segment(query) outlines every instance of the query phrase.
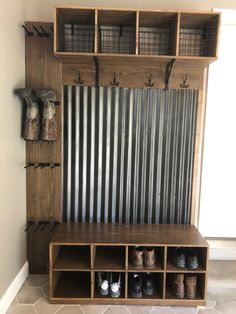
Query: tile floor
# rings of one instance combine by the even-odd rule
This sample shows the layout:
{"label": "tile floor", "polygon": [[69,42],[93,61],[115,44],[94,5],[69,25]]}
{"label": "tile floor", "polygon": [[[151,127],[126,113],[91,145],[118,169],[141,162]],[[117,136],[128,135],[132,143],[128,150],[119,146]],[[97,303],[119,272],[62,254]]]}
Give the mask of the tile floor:
{"label": "tile floor", "polygon": [[88,314],[140,314],[236,314],[236,261],[210,261],[209,270],[208,293],[208,297],[207,306],[202,308],[174,307],[170,307],[134,306],[129,306],[89,305],[57,305],[49,304],[47,299],[48,295],[48,276],[40,275],[30,275],[20,290],[10,307],[7,313],[12,314]]}

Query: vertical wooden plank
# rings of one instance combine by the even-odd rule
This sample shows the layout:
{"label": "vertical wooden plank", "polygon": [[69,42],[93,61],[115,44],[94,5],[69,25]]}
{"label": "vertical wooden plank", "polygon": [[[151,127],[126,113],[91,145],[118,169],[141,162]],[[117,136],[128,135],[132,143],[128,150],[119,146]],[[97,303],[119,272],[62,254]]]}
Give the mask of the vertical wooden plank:
{"label": "vertical wooden plank", "polygon": [[94,48],[94,52],[97,53],[98,51],[98,11],[96,8],[95,13],[95,37]]}
{"label": "vertical wooden plank", "polygon": [[194,155],[194,159],[192,189],[191,217],[191,224],[198,226],[199,212],[200,195],[201,181],[202,163],[203,155],[204,133],[205,116],[206,108],[206,101],[207,71],[207,67],[203,71],[203,77],[201,81],[202,85],[199,90],[198,97],[198,105],[197,118],[196,133],[195,144]]}
{"label": "vertical wooden plank", "polygon": [[180,24],[181,14],[182,13],[178,12],[177,22],[176,33],[176,53],[175,53],[177,57],[179,55],[179,51],[180,35]]}
{"label": "vertical wooden plank", "polygon": [[136,14],[136,45],[135,54],[138,55],[139,53],[139,11],[137,11]]}

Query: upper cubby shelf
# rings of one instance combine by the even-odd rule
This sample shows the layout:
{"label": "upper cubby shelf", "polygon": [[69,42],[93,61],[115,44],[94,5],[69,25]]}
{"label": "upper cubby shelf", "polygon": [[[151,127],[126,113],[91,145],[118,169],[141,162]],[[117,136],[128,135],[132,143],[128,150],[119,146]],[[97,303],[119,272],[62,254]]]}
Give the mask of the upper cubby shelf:
{"label": "upper cubby shelf", "polygon": [[156,11],[147,11],[95,8],[65,7],[57,7],[55,14],[55,36],[54,49],[55,55],[67,59],[73,58],[73,62],[77,59],[92,60],[94,56],[102,59],[107,58],[111,61],[115,59],[120,61],[126,57],[133,59],[133,63],[139,64],[148,57],[152,63],[153,58],[166,61],[173,59],[201,61],[207,64],[215,60],[217,56],[218,37],[220,20],[220,13],[206,12]]}

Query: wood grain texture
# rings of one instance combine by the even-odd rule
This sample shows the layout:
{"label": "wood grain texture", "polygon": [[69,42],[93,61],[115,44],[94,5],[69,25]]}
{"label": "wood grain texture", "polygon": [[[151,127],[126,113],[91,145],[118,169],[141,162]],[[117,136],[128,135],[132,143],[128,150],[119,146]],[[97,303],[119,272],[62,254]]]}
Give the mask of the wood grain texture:
{"label": "wood grain texture", "polygon": [[58,228],[51,240],[51,244],[77,244],[81,243],[86,244],[96,244],[124,245],[130,245],[137,244],[144,245],[157,244],[160,246],[193,246],[208,247],[207,243],[194,226],[190,225],[169,225],[139,224],[135,224],[131,225],[127,224],[109,224],[71,223],[62,223]]}
{"label": "wood grain texture", "polygon": [[[55,90],[58,96],[57,99],[60,103],[56,108],[56,118],[58,129],[58,137],[57,141],[51,144],[41,141],[34,144],[27,142],[26,149],[26,162],[54,162],[61,163],[61,109],[62,111],[61,96],[62,85],[61,78],[61,63],[54,57],[53,50],[53,37],[50,29],[53,25],[52,23],[26,22],[26,26],[31,32],[33,29],[33,25],[40,29],[40,25],[52,35],[49,38],[45,37],[38,37],[34,30],[34,36],[30,37],[26,36],[25,42],[26,46],[25,52],[26,68],[26,87],[33,88],[49,88]],[[27,218],[33,220],[56,220],[61,221],[61,172],[60,168],[48,169],[50,168],[36,169],[30,167],[26,169],[27,191]]]}

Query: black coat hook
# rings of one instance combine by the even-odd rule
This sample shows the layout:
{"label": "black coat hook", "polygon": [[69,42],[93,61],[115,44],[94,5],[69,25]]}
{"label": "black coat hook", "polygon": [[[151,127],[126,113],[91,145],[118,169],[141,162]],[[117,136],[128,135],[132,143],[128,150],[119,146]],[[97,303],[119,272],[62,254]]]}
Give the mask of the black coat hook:
{"label": "black coat hook", "polygon": [[75,79],[75,83],[79,85],[83,85],[84,83],[85,82],[81,79],[80,70],[78,73],[78,79]]}
{"label": "black coat hook", "polygon": [[119,86],[119,81],[116,80],[116,74],[114,71],[113,80],[110,84],[113,86]]}
{"label": "black coat hook", "polygon": [[33,29],[37,32],[37,36],[40,37],[45,37],[45,34],[44,33],[39,31],[36,26],[33,26]]}
{"label": "black coat hook", "polygon": [[35,165],[34,164],[33,162],[28,162],[27,161],[26,166],[23,167],[25,168],[27,168]]}
{"label": "black coat hook", "polygon": [[187,80],[187,75],[186,73],[185,78],[183,81],[180,85],[181,88],[188,88],[189,86],[189,84],[186,84]]}
{"label": "black coat hook", "polygon": [[23,24],[22,27],[24,29],[27,36],[33,36],[33,32],[29,31]]}
{"label": "black coat hook", "polygon": [[153,87],[154,85],[154,83],[152,81],[152,74],[151,72],[149,79],[146,83],[146,87]]}
{"label": "black coat hook", "polygon": [[54,33],[54,29],[51,25],[50,28],[52,32],[53,33]]}
{"label": "black coat hook", "polygon": [[33,221],[28,221],[27,225],[24,231],[26,232],[27,231],[36,223]]}
{"label": "black coat hook", "polygon": [[41,29],[44,35],[44,37],[50,37],[50,34],[47,32],[46,31],[40,24],[40,29]]}

